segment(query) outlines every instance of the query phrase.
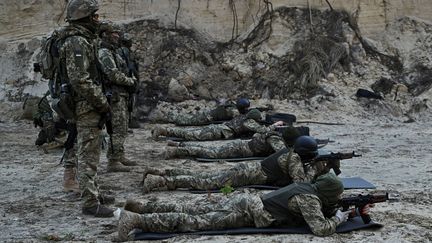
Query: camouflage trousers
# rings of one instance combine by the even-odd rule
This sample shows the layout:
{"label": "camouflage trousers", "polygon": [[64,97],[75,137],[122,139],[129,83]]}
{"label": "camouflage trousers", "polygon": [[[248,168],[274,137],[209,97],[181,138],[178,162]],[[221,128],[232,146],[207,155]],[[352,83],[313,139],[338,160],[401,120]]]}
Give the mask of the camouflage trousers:
{"label": "camouflage trousers", "polygon": [[232,130],[227,126],[223,124],[212,124],[207,126],[192,128],[187,128],[177,127],[167,128],[167,136],[174,137],[184,138],[186,140],[196,140],[200,141],[209,140],[215,140],[232,138],[234,134]]}
{"label": "camouflage trousers", "polygon": [[63,161],[64,163],[64,167],[77,167],[78,163],[78,158],[76,154],[76,146],[75,146],[70,149],[66,150],[64,153],[64,157]]}
{"label": "camouflage trousers", "polygon": [[108,162],[112,162],[117,161],[121,162],[125,159],[124,148],[124,144],[127,136],[128,126],[128,110],[127,106],[128,98],[123,96],[119,96],[118,101],[112,102],[111,106],[112,112],[112,122],[113,128],[112,141],[112,145],[111,147],[111,141],[108,145],[107,154]]}
{"label": "camouflage trousers", "polygon": [[266,227],[271,225],[274,220],[270,214],[265,210],[260,197],[248,192],[242,193],[236,192],[227,196],[223,195],[213,195],[210,197],[204,197],[201,201],[185,203],[159,202],[152,202],[144,203],[143,207],[144,211],[136,213],[125,212],[121,214],[119,222],[119,237],[124,239],[130,229],[135,228],[139,228],[146,232],[184,232],[202,230],[213,230],[229,228],[246,227]]}
{"label": "camouflage trousers", "polygon": [[100,114],[92,111],[90,111],[78,116],[77,120],[78,140],[78,147],[79,175],[79,181],[82,199],[82,207],[90,207],[98,204],[99,189],[96,181],[97,177],[97,168],[99,163],[101,150],[100,149],[101,135],[100,137],[101,131],[97,125],[100,119]]}
{"label": "camouflage trousers", "polygon": [[212,118],[209,114],[209,112],[198,112],[200,113],[191,114],[173,113],[169,113],[167,116],[169,122],[178,125],[188,126],[201,125],[206,125],[210,123],[213,119]]}
{"label": "camouflage trousers", "polygon": [[249,157],[254,156],[254,154],[251,150],[248,144],[249,140],[233,140],[235,141],[228,142],[218,146],[201,145],[197,145],[197,143],[183,143],[183,146],[177,147],[174,153],[176,157],[190,157],[215,158],[226,158]]}
{"label": "camouflage trousers", "polygon": [[166,173],[172,176],[166,176],[167,182],[171,184],[169,188],[189,188],[203,190],[214,189],[218,189],[228,185],[235,187],[250,185],[261,185],[266,183],[267,177],[262,169],[260,161],[256,162],[239,163],[230,169],[210,172],[204,172],[180,171],[177,170]]}

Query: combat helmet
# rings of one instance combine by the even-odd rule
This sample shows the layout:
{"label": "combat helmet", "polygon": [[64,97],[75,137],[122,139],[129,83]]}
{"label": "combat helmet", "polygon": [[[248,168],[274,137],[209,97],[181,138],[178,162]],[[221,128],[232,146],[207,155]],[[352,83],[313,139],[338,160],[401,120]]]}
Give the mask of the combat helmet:
{"label": "combat helmet", "polygon": [[66,21],[73,21],[81,19],[90,16],[99,9],[99,5],[97,1],[98,0],[70,0],[68,3],[66,13]]}
{"label": "combat helmet", "polygon": [[261,112],[257,109],[253,109],[249,110],[247,114],[246,113],[246,117],[249,119],[252,119],[256,121],[261,121],[262,119]]}
{"label": "combat helmet", "polygon": [[313,158],[317,156],[318,154],[318,145],[316,141],[313,137],[309,136],[300,136],[300,137],[296,139],[294,146],[294,152],[295,152],[300,156],[302,160],[308,160]]}
{"label": "combat helmet", "polygon": [[246,98],[239,98],[236,102],[236,106],[240,113],[244,114],[250,106],[250,101]]}

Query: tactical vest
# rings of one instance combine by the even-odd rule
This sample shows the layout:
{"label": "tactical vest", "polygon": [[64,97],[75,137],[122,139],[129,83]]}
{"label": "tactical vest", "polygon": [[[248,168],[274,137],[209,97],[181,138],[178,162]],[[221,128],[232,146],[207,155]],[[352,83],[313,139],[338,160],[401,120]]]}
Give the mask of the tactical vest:
{"label": "tactical vest", "polygon": [[290,152],[288,148],[284,148],[273,154],[261,161],[261,166],[267,177],[266,185],[277,186],[284,186],[288,185],[292,183],[292,179],[289,175],[284,173],[278,162],[279,157],[284,154]]}
{"label": "tactical vest", "polygon": [[224,123],[227,126],[231,129],[232,129],[235,135],[238,136],[239,136],[248,132],[250,132],[250,130],[244,126],[244,122],[249,118],[245,117],[247,116],[243,114],[241,115],[240,115],[231,120]]}
{"label": "tactical vest", "polygon": [[210,116],[212,117],[213,121],[229,121],[227,120],[233,119],[233,112],[230,110],[233,108],[226,106],[221,105],[216,108],[210,111]]}
{"label": "tactical vest", "polygon": [[251,150],[255,156],[267,156],[275,152],[269,143],[267,142],[267,138],[274,135],[278,135],[277,134],[276,132],[269,132],[265,133],[261,133],[256,136],[253,137],[251,141],[248,142],[248,145]]}
{"label": "tactical vest", "polygon": [[[288,202],[290,198],[296,195],[301,194],[312,194],[318,196],[316,190],[312,187],[310,183],[296,183],[292,184],[262,196],[262,200],[264,207],[264,209],[270,213],[275,220],[276,218],[276,224],[280,225],[286,222],[292,222],[295,215],[291,213],[288,207]],[[302,220],[301,218],[297,220]]]}
{"label": "tactical vest", "polygon": [[[92,54],[89,58],[90,63],[87,71],[90,75],[90,79],[97,85],[100,85],[100,76],[99,72],[97,68],[97,41],[96,36],[89,33],[83,33],[83,31],[78,28],[74,26],[67,26],[64,32],[64,36],[61,38],[61,42],[59,44],[59,52],[61,47],[65,42],[67,38],[70,38],[74,36],[79,36],[84,38],[91,44],[92,48]],[[70,80],[67,74],[66,61],[64,57],[60,56],[59,70],[59,75],[63,89],[67,87],[68,90],[62,90],[62,92],[68,92],[73,96],[75,101],[81,101],[86,99],[80,94],[74,92],[70,84]],[[73,48],[76,53],[81,52],[81,48],[77,43],[73,43]]]}

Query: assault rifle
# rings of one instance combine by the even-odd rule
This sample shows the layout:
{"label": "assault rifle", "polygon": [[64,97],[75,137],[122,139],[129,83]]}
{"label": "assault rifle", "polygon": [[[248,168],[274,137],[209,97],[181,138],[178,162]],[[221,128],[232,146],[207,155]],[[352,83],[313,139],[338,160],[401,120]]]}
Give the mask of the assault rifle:
{"label": "assault rifle", "polygon": [[338,205],[343,208],[343,211],[347,211],[351,206],[354,206],[356,211],[359,212],[360,215],[362,219],[365,224],[368,224],[371,220],[370,216],[367,214],[362,214],[363,208],[368,204],[378,203],[383,202],[390,200],[388,192],[384,194],[380,194],[374,195],[369,194],[367,195],[361,195],[350,197],[340,199],[339,203]]}
{"label": "assault rifle", "polygon": [[319,155],[304,164],[313,164],[322,161],[328,161],[327,167],[332,168],[336,175],[339,175],[341,172],[339,163],[336,163],[340,160],[350,159],[354,157],[360,157],[363,155],[356,154],[354,151],[350,153],[340,153],[342,152],[334,153],[332,152],[328,154],[325,154]]}
{"label": "assault rifle", "polygon": [[263,122],[264,124],[269,125],[270,125],[278,121],[282,121],[286,124],[290,126],[292,126],[293,123],[296,122],[296,118],[297,119],[295,115],[286,113],[277,113],[273,114],[266,114],[265,120]]}
{"label": "assault rifle", "polygon": [[66,152],[67,151],[73,148],[78,134],[76,124],[74,123],[66,123],[64,127],[63,128],[67,130],[68,134],[67,138],[63,145],[64,149],[61,159],[59,164],[62,164],[65,156]]}
{"label": "assault rifle", "polygon": [[[112,114],[111,112],[110,112],[106,112],[108,113],[103,114],[100,119],[98,123],[98,125],[99,129],[103,129],[104,125],[105,125],[107,132],[110,138],[111,149],[111,153],[115,152],[114,151],[113,140],[112,138],[113,134]],[[107,92],[105,94],[108,102],[111,106],[111,102],[112,92]]]}

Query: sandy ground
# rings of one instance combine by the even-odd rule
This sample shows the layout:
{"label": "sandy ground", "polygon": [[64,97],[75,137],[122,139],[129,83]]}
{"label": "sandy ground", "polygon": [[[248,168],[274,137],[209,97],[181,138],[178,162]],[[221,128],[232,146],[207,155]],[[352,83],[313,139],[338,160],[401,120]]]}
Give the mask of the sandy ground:
{"label": "sandy ground", "polygon": [[[320,120],[344,121],[345,125],[336,126],[309,124],[312,135],[321,138],[329,138],[336,141],[325,148],[329,150],[349,152],[354,150],[364,156],[342,162],[343,177],[360,176],[374,183],[377,187],[377,191],[389,191],[400,194],[399,202],[377,204],[371,215],[374,220],[385,225],[381,230],[366,230],[343,234],[337,234],[323,238],[310,235],[258,235],[186,237],[173,238],[163,242],[345,242],[349,241],[362,242],[432,242],[432,199],[431,195],[432,173],[432,121],[430,111],[414,123],[404,123],[402,119],[381,118],[377,115],[361,115],[354,117],[342,114],[335,116],[330,113],[317,111],[307,113],[301,106],[293,107],[283,106],[302,118],[321,113]],[[113,218],[101,219],[85,216],[80,213],[80,204],[72,195],[63,193],[61,184],[63,168],[58,165],[62,150],[51,150],[47,153],[33,145],[38,131],[28,122],[0,121],[0,241],[21,242],[50,240],[111,241],[116,235],[116,222]],[[99,174],[101,189],[109,192],[116,196],[116,207],[121,207],[127,198],[156,198],[160,200],[175,200],[180,203],[208,195],[195,195],[180,191],[172,192],[157,192],[145,195],[141,192],[142,169],[146,166],[188,168],[199,170],[216,170],[226,168],[233,165],[229,163],[202,164],[189,160],[163,160],[161,156],[165,146],[163,141],[154,141],[150,139],[150,130],[153,124],[143,124],[142,129],[135,129],[128,138],[126,146],[129,158],[138,161],[140,166],[136,167],[134,172],[126,173],[106,173],[106,159],[103,154]]]}

